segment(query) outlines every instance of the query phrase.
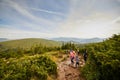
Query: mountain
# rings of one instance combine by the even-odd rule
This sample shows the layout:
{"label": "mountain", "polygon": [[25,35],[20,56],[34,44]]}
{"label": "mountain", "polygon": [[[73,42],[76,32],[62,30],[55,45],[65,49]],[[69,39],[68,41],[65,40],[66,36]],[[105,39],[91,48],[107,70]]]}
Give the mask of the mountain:
{"label": "mountain", "polygon": [[78,38],[74,38],[66,37],[68,38],[64,37],[60,37],[58,38],[54,38],[47,40],[49,39],[35,38],[29,38],[25,39],[11,40],[8,41],[6,38],[2,39],[0,37],[1,41],[2,41],[4,42],[0,42],[0,46],[2,46],[14,48],[18,47],[21,48],[28,48],[28,49],[37,44],[40,44],[47,47],[53,47],[57,46],[55,47],[61,46],[62,42],[65,41],[63,42],[68,42],[72,41],[74,43],[83,43],[81,44],[86,43],[90,43],[101,42],[106,39],[102,38],[96,38],[86,39]]}
{"label": "mountain", "polygon": [[61,46],[61,42],[44,39],[38,38],[28,38],[26,39],[25,39],[12,40],[1,42],[0,41],[0,45],[7,47],[16,48],[16,47],[23,48],[30,48],[35,45],[40,44],[47,47],[56,47],[54,46],[58,47],[56,46]]}
{"label": "mountain", "polygon": [[78,38],[64,37],[60,37],[58,38],[52,38],[49,40],[59,41],[68,42],[73,41],[71,42],[82,43],[90,43],[101,42],[106,39],[104,38],[92,38],[88,39]]}
{"label": "mountain", "polygon": [[5,38],[0,38],[0,42],[7,41],[9,39]]}

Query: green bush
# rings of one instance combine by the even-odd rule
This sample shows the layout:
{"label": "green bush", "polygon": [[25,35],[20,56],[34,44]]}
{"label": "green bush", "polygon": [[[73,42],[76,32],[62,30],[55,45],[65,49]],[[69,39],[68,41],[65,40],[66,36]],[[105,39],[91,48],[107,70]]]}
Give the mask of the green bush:
{"label": "green bush", "polygon": [[29,80],[33,78],[36,80],[47,80],[47,76],[50,74],[56,75],[57,71],[57,65],[49,58],[45,56],[31,56],[33,57],[29,56],[31,57],[26,57],[18,59],[11,59],[5,60],[1,59],[0,62],[0,80]]}
{"label": "green bush", "polygon": [[30,55],[42,54],[46,52],[58,50],[60,48],[58,47],[47,47],[40,44],[38,45],[33,46],[29,49],[15,48],[9,48],[1,47],[0,45],[0,58],[7,58],[5,59],[14,58],[19,58],[24,56],[25,54]]}
{"label": "green bush", "polygon": [[120,80],[119,73],[120,75],[120,50],[119,52],[120,48],[120,35],[114,35],[113,37],[108,40],[104,41],[105,42],[98,43],[87,45],[88,52],[89,54],[86,65],[83,67],[82,72],[86,78],[88,80]]}

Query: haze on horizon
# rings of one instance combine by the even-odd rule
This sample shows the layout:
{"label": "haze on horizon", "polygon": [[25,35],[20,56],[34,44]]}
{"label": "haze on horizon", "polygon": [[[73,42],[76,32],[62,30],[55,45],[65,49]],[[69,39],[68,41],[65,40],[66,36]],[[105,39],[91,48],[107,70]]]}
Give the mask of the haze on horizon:
{"label": "haze on horizon", "polygon": [[114,34],[116,34],[120,33],[120,0],[0,0],[0,38],[18,39],[21,38],[44,38],[63,37],[67,37],[86,38],[94,38],[92,37],[106,38],[110,37]]}

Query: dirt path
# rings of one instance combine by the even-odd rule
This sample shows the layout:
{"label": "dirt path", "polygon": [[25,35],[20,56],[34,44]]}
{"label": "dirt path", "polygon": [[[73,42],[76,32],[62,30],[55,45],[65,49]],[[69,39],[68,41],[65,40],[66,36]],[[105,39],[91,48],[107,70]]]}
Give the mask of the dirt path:
{"label": "dirt path", "polygon": [[[69,58],[68,57],[65,61],[58,63],[58,76],[57,80],[85,80],[81,75],[79,68],[75,68],[75,67],[70,65],[70,63],[71,63]],[[80,66],[82,67],[84,64],[84,60],[82,59],[80,59]]]}

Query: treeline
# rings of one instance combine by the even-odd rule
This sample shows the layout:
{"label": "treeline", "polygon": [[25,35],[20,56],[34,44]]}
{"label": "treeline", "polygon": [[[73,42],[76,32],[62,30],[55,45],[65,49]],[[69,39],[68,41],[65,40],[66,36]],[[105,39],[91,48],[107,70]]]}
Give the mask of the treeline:
{"label": "treeline", "polygon": [[66,42],[68,43],[62,43],[61,49],[64,50],[71,49],[75,50],[76,49],[76,45],[75,44],[71,42]]}
{"label": "treeline", "polygon": [[0,58],[6,58],[4,59],[15,58],[19,58],[24,56],[22,55],[31,55],[42,54],[46,52],[52,51],[65,50],[71,50],[69,49],[77,50],[78,49],[78,45],[70,42],[66,43],[63,43],[62,46],[58,47],[47,47],[40,44],[34,45],[30,48],[29,49],[23,48],[18,48],[20,47],[16,48],[13,48],[5,47],[1,45],[0,46]]}
{"label": "treeline", "polygon": [[58,50],[60,50],[60,47],[47,47],[40,44],[36,45],[33,45],[30,49],[18,48],[8,48],[1,45],[0,46],[0,58],[7,58],[5,59],[12,58],[19,58],[26,54],[27,55],[33,55],[38,54],[42,54],[46,52]]}
{"label": "treeline", "polygon": [[88,80],[120,80],[119,73],[120,75],[120,34],[118,35],[114,34],[116,35],[113,35],[113,37],[106,40],[106,41],[99,43],[89,44],[84,47],[88,50],[88,56],[89,54],[88,59],[86,65],[83,67],[82,72],[86,78]]}

